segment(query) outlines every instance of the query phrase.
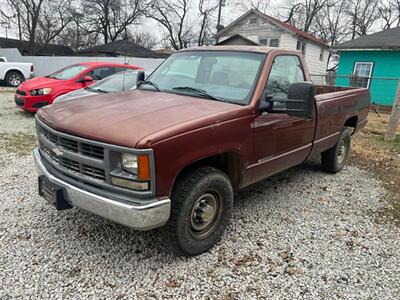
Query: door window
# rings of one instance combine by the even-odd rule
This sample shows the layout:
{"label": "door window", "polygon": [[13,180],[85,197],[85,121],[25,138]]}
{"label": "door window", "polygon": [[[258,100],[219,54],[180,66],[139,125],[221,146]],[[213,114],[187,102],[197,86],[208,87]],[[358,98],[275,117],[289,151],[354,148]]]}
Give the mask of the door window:
{"label": "door window", "polygon": [[298,82],[302,82],[306,81],[304,75],[302,68],[301,63],[298,57],[293,55],[282,55],[276,57],[273,63],[267,83],[266,87],[265,92],[268,96],[275,98],[287,99],[289,85]]}
{"label": "door window", "polygon": [[354,68],[353,76],[352,80],[351,85],[355,87],[369,88],[370,84],[373,66],[373,62],[356,62]]}
{"label": "door window", "polygon": [[94,69],[86,74],[86,75],[91,76],[95,81],[100,80],[105,78],[115,73],[115,69],[111,67],[102,67]]}

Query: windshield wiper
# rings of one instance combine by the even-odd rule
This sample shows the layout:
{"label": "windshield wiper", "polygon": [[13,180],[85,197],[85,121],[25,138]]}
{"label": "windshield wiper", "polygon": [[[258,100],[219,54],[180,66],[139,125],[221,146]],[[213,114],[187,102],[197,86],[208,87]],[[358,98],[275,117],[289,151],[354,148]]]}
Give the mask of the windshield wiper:
{"label": "windshield wiper", "polygon": [[108,93],[108,91],[100,89],[90,89],[93,90],[94,92],[103,93]]}
{"label": "windshield wiper", "polygon": [[181,87],[175,87],[171,89],[176,90],[185,90],[193,92],[197,94],[208,98],[214,100],[223,101],[223,100],[216,97],[210,94],[206,91],[202,89],[192,87],[188,86],[183,86]]}
{"label": "windshield wiper", "polygon": [[158,85],[149,80],[146,80],[142,82],[141,83],[139,88],[146,84],[154,87],[158,92],[162,92],[162,91],[158,86]]}

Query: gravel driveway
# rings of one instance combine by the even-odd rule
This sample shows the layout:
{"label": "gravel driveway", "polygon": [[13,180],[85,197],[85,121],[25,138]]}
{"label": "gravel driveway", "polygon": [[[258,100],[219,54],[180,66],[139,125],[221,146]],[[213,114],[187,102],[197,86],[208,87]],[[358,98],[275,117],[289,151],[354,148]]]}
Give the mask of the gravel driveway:
{"label": "gravel driveway", "polygon": [[380,183],[369,174],[353,166],[346,167],[339,175],[328,175],[321,172],[317,164],[311,161],[244,190],[237,195],[232,221],[222,242],[209,252],[193,258],[177,257],[168,245],[163,230],[137,232],[80,210],[56,211],[37,195],[35,172],[30,152],[35,145],[33,116],[14,109],[11,94],[0,94],[0,166],[0,299],[29,298],[55,298],[82,299],[90,297],[102,299],[168,299],[172,298],[187,299],[338,299],[398,299],[400,294],[400,229],[381,218],[384,204],[381,200],[385,192]]}

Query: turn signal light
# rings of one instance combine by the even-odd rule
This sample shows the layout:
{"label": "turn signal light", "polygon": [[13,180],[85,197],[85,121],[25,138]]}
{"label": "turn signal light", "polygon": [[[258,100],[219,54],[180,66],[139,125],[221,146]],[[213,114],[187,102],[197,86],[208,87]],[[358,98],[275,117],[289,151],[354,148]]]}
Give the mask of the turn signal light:
{"label": "turn signal light", "polygon": [[138,178],[141,180],[150,180],[150,173],[151,175],[150,169],[150,165],[149,156],[147,155],[139,155],[138,158]]}

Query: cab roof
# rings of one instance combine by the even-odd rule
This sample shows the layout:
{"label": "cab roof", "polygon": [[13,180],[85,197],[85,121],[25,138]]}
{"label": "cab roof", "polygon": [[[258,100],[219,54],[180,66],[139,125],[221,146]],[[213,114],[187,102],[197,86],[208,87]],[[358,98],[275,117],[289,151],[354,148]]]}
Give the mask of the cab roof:
{"label": "cab roof", "polygon": [[296,50],[290,49],[271,47],[262,46],[242,45],[227,45],[225,46],[207,46],[188,48],[183,49],[178,51],[179,52],[192,51],[227,51],[248,52],[263,53],[267,54],[272,51],[275,50],[282,50],[294,52],[301,52]]}

